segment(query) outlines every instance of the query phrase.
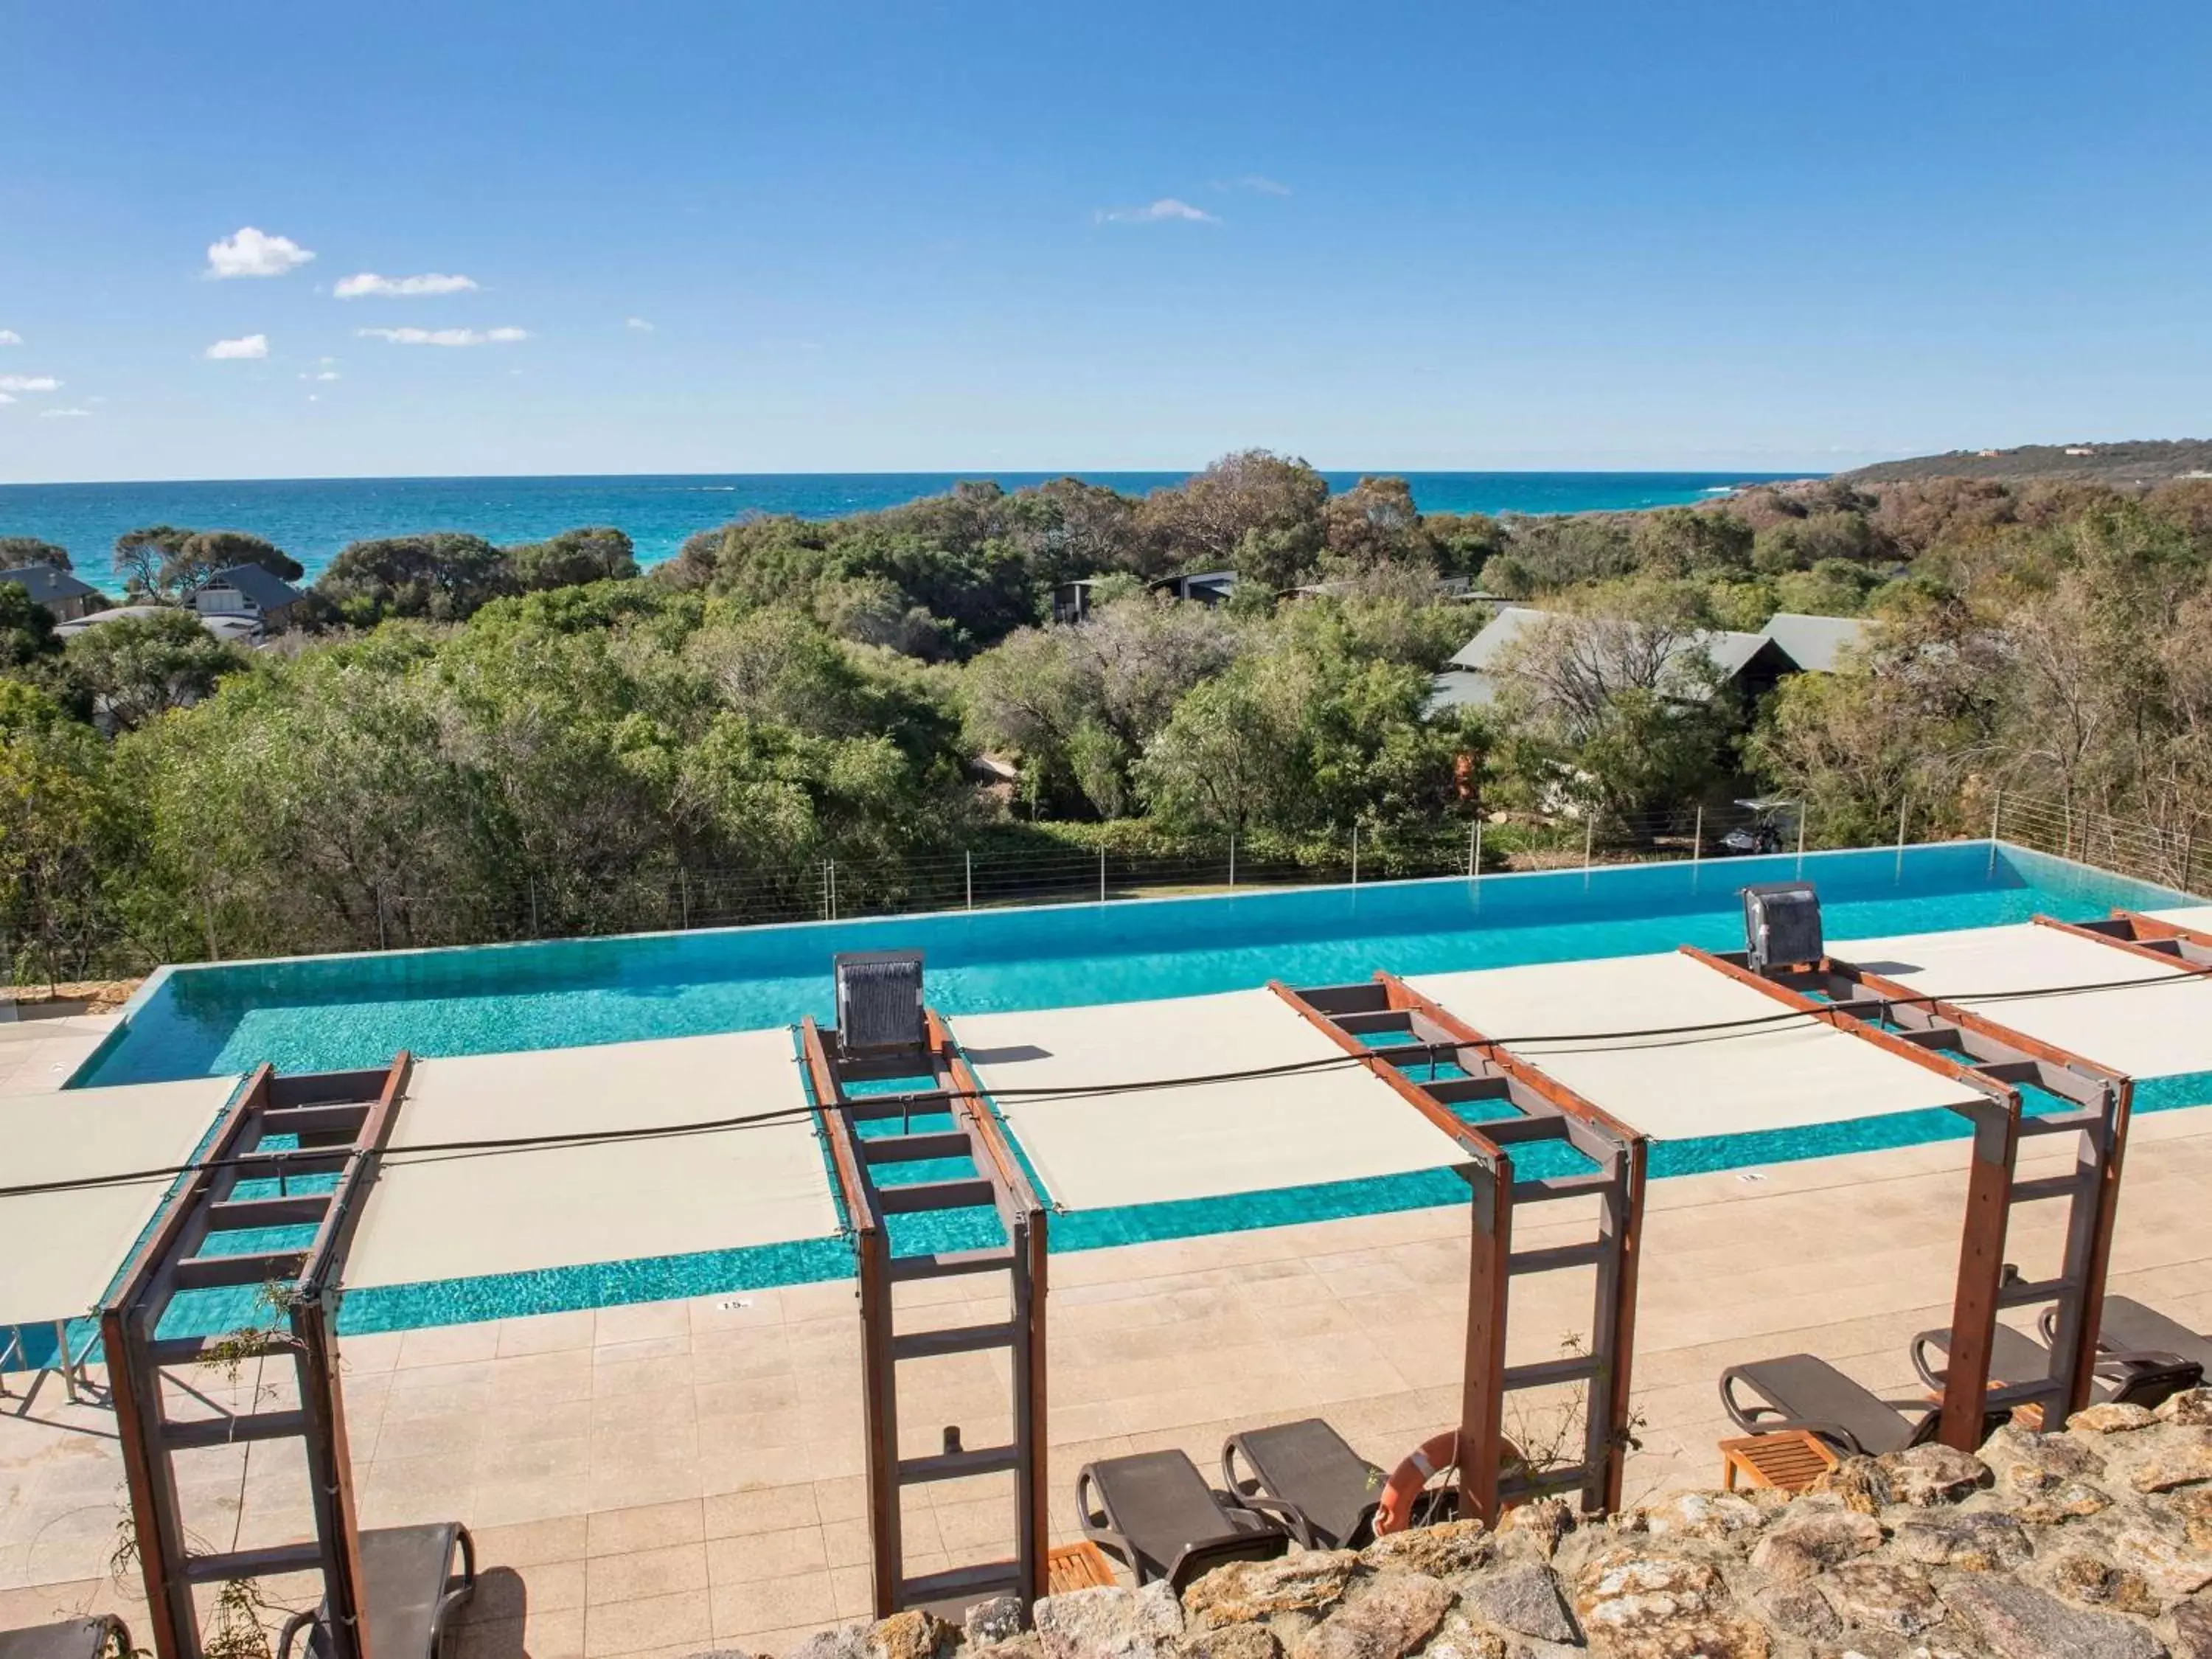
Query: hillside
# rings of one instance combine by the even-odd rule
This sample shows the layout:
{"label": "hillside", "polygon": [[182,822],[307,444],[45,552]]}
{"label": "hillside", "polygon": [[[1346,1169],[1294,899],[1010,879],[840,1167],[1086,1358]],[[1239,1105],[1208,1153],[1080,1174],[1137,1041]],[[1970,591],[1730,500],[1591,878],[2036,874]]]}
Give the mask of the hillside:
{"label": "hillside", "polygon": [[2051,478],[2086,480],[2115,487],[2145,486],[2192,475],[2212,476],[2212,441],[2181,440],[2027,446],[2001,450],[1961,451],[1877,464],[1838,475],[1850,483],[1877,485],[1944,477],[1963,477],[2009,483]]}

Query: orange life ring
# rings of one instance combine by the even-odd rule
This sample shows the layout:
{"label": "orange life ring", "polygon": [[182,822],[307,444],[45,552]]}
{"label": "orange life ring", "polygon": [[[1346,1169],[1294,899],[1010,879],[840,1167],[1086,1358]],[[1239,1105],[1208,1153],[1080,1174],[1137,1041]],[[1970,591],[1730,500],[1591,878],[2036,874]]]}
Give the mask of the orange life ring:
{"label": "orange life ring", "polygon": [[1428,1481],[1438,1471],[1455,1465],[1459,1460],[1459,1434],[1455,1429],[1431,1437],[1397,1465],[1388,1479],[1372,1525],[1377,1537],[1403,1530],[1410,1523],[1413,1504]]}

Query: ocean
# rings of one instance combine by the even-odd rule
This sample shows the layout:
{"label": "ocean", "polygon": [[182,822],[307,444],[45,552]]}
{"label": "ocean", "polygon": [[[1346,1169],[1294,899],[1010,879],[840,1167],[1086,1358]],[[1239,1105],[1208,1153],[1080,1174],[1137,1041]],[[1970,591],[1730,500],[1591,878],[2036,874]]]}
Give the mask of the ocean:
{"label": "ocean", "polygon": [[[750,512],[822,519],[884,507],[945,490],[963,478],[990,478],[1010,490],[1063,474],[989,472],[326,479],[0,485],[0,536],[33,536],[69,549],[78,572],[100,579],[117,537],[133,528],[158,524],[244,531],[266,538],[301,562],[310,581],[347,543],[432,529],[467,531],[501,544],[534,540],[576,526],[611,524],[627,532],[646,565],[673,556],[689,535]],[[1424,513],[1550,514],[1633,509],[1693,502],[1743,484],[1799,475],[1660,472],[1402,472]],[[1137,495],[1183,481],[1184,472],[1083,472],[1085,480]],[[1333,489],[1350,489],[1360,472],[1324,473]]]}

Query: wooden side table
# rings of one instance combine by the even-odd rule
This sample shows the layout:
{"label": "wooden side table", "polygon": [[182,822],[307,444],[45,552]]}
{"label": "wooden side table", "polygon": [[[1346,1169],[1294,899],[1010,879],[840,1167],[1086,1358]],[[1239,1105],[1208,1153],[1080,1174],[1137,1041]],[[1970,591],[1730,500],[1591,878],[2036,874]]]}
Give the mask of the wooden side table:
{"label": "wooden side table", "polygon": [[1048,1556],[1048,1595],[1057,1595],[1087,1588],[1113,1586],[1116,1582],[1108,1561],[1095,1544],[1086,1540],[1052,1548]]}
{"label": "wooden side table", "polygon": [[1740,1473],[1749,1487],[1770,1487],[1793,1493],[1807,1491],[1820,1476],[1838,1466],[1839,1459],[1822,1440],[1808,1431],[1796,1429],[1723,1441],[1718,1443],[1723,1460],[1723,1484],[1726,1490],[1735,1491]]}

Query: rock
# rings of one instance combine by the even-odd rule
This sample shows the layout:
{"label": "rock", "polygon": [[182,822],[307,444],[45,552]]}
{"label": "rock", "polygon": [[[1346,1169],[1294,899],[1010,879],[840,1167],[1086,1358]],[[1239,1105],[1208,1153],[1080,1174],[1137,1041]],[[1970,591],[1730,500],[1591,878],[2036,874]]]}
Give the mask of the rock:
{"label": "rock", "polygon": [[2140,1576],[2153,1590],[2170,1601],[2192,1595],[2212,1582],[2212,1553],[2191,1542],[2179,1542],[2143,1526],[2124,1527],[2112,1540],[2110,1552],[2115,1567]]}
{"label": "rock", "polygon": [[2212,1388],[2199,1387],[2185,1390],[2171,1396],[2156,1408],[2154,1414],[2161,1422],[2180,1426],[2212,1427]]}
{"label": "rock", "polygon": [[1423,1659],[1522,1659],[1529,1652],[1524,1644],[1510,1648],[1506,1638],[1494,1632],[1479,1628],[1464,1615],[1455,1613],[1448,1618],[1424,1650]]}
{"label": "rock", "polygon": [[2172,1659],[2212,1659],[2212,1604],[2193,1602],[2174,1609],[2173,1622],[2176,1638],[2172,1650]]}
{"label": "rock", "polygon": [[2161,1610],[2161,1605],[2142,1577],[2084,1553],[2062,1557],[2052,1565],[2050,1581],[2058,1594],[2073,1601],[2112,1607],[2118,1610],[2154,1618]]}
{"label": "rock", "polygon": [[1534,1542],[1547,1560],[1555,1554],[1561,1541],[1576,1528],[1575,1515],[1563,1498],[1551,1497],[1524,1504],[1507,1511],[1496,1528],[1500,1534],[1524,1538]]}
{"label": "rock", "polygon": [[1944,1604],[1924,1574],[1913,1566],[1899,1563],[1860,1560],[1838,1566],[1819,1579],[1819,1587],[1841,1619],[1847,1622],[1910,1638],[1941,1622],[1947,1613]]}
{"label": "rock", "polygon": [[1759,1592],[1754,1599],[1754,1607],[1768,1622],[1790,1633],[1816,1640],[1828,1639],[1838,1634],[1842,1625],[1828,1600],[1810,1583],[1774,1584]]}
{"label": "rock", "polygon": [[1742,1497],[1728,1492],[1703,1491],[1678,1493],[1662,1503],[1639,1511],[1645,1530],[1656,1536],[1676,1536],[1725,1542],[1752,1537],[1767,1523],[1767,1511]]}
{"label": "rock", "polygon": [[1183,1611],[1199,1629],[1249,1622],[1281,1613],[1320,1611],[1339,1601],[1361,1557],[1351,1551],[1301,1552],[1267,1561],[1232,1563],[1211,1571],[1189,1586],[1183,1595]]}
{"label": "rock", "polygon": [[1752,1568],[1783,1580],[1804,1579],[1879,1547],[1883,1540],[1881,1526],[1872,1516],[1850,1510],[1798,1507],[1766,1530],[1750,1556]]}
{"label": "rock", "polygon": [[1888,1482],[1892,1502],[1923,1507],[1957,1502],[1994,1483],[1992,1471],[1980,1458],[1944,1444],[1929,1443],[1882,1455],[1875,1461]]}
{"label": "rock", "polygon": [[1008,1641],[1021,1633],[1024,1624],[1021,1600],[1008,1595],[985,1599],[969,1608],[964,1620],[964,1638],[970,1648],[981,1648]]}
{"label": "rock", "polygon": [[1462,1593],[1464,1604],[1496,1626],[1516,1634],[1563,1644],[1577,1639],[1577,1628],[1563,1602],[1556,1577],[1549,1567],[1534,1562],[1504,1567],[1467,1583]]}
{"label": "rock", "polygon": [[791,1650],[787,1659],[868,1659],[867,1637],[870,1626],[865,1623],[853,1623],[818,1633]]}
{"label": "rock", "polygon": [[2081,1518],[2094,1515],[2111,1506],[2112,1499],[2100,1489],[2083,1481],[2068,1480],[2048,1491],[2040,1492],[2020,1504],[2016,1511],[2022,1521],[2032,1525],[2051,1525],[2067,1518]]}
{"label": "rock", "polygon": [[1474,1570],[1489,1562],[1495,1552],[1495,1538],[1480,1520],[1466,1520],[1410,1529],[1381,1538],[1359,1553],[1358,1560],[1372,1571],[1407,1571],[1442,1577]]}
{"label": "rock", "polygon": [[2013,1516],[1991,1510],[1969,1513],[1943,1512],[1910,1515],[1898,1520],[1893,1538],[1897,1549],[1906,1559],[1925,1565],[1948,1565],[1963,1571],[1979,1572],[2008,1571],[2027,1562],[2033,1553],[2026,1528]]}
{"label": "rock", "polygon": [[[908,1608],[878,1622],[868,1632],[866,1649],[871,1659],[933,1659],[959,1639],[960,1630],[926,1610]],[[1018,1628],[1018,1602],[1015,1626]]]}
{"label": "rock", "polygon": [[1455,1601],[1454,1591],[1441,1581],[1425,1575],[1406,1573],[1377,1579],[1355,1601],[1340,1606],[1299,1640],[1292,1659],[1399,1659],[1426,1641]]}
{"label": "rock", "polygon": [[1811,1492],[1831,1494],[1839,1498],[1847,1509],[1866,1515],[1875,1515],[1892,1501],[1887,1474],[1874,1458],[1850,1455],[1815,1480]]}
{"label": "rock", "polygon": [[1608,1659],[1767,1659],[1773,1647],[1766,1630],[1735,1612],[1718,1571],[1707,1563],[1623,1547],[1605,1552],[1585,1565],[1576,1579],[1576,1604],[1593,1651]]}
{"label": "rock", "polygon": [[1281,1645],[1274,1632],[1262,1624],[1229,1625],[1186,1637],[1180,1649],[1184,1659],[1280,1659]]}
{"label": "rock", "polygon": [[2156,1419],[2149,1409],[2132,1404],[2105,1403],[2088,1407],[2068,1418],[2065,1426],[2069,1432],[2106,1434],[2132,1431],[2149,1426]]}
{"label": "rock", "polygon": [[1133,1591],[1121,1587],[1096,1587],[1044,1599],[1035,1605],[1035,1624],[1048,1659],[1166,1659],[1183,1626],[1182,1612],[1174,1592],[1162,1581]]}
{"label": "rock", "polygon": [[2137,1492],[2148,1494],[2164,1492],[2181,1486],[2212,1480],[2212,1431],[2195,1431],[2189,1440],[2170,1439],[2130,1474],[2130,1482]]}
{"label": "rock", "polygon": [[2105,1461],[2082,1442],[2061,1435],[2041,1435],[2008,1422],[1994,1431],[1980,1449],[1980,1460],[1993,1470],[2004,1490],[2032,1492],[2053,1486],[2072,1477],[2101,1475]]}
{"label": "rock", "polygon": [[1996,1659],[2168,1659],[2166,1647],[2148,1627],[2120,1615],[2076,1610],[2033,1587],[1995,1578],[1966,1578],[1949,1586],[1947,1597],[1953,1609],[1973,1626]]}

